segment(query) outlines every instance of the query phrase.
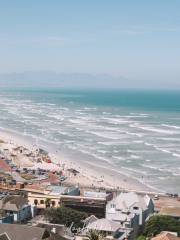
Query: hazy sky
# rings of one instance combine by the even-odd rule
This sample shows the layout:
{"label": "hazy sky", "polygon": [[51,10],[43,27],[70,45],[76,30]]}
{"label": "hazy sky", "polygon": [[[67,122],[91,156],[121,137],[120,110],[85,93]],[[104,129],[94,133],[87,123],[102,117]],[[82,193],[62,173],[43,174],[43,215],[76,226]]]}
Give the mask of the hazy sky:
{"label": "hazy sky", "polygon": [[27,70],[51,70],[60,72],[105,73],[124,76],[139,81],[148,81],[153,79],[161,84],[168,80],[174,83],[180,82],[180,0],[86,0],[32,0],[28,1],[22,0],[0,0],[0,73],[16,71],[20,72]]}

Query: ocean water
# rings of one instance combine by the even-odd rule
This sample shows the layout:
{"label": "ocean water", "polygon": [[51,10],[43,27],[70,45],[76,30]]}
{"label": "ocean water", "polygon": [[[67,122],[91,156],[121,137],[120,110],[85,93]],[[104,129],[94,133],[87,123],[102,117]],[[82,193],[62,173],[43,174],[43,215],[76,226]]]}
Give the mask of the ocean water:
{"label": "ocean water", "polygon": [[9,129],[32,138],[35,143],[44,146],[53,146],[59,151],[65,154],[71,153],[71,157],[76,156],[82,157],[86,161],[94,159],[93,163],[104,166],[110,169],[115,169],[125,173],[143,183],[165,192],[176,193],[180,193],[180,92],[174,91],[168,91],[164,92],[156,91],[90,91],[50,90],[38,89],[40,90],[12,90],[0,91],[0,127],[4,129]]}

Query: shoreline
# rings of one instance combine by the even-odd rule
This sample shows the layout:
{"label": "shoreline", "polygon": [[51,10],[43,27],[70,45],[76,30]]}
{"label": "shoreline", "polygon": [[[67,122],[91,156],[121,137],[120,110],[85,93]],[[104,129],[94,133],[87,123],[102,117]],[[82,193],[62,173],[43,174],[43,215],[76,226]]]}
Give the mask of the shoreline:
{"label": "shoreline", "polygon": [[[74,185],[78,185],[83,188],[93,188],[97,189],[101,188],[108,189],[114,189],[118,190],[131,191],[142,192],[163,194],[163,192],[159,192],[151,187],[145,185],[132,177],[128,176],[129,175],[124,174],[117,170],[109,170],[106,166],[102,166],[96,165],[87,161],[84,161],[77,156],[75,157],[68,156],[59,151],[48,151],[52,161],[52,165],[54,164],[54,168],[58,167],[64,171],[66,175],[68,174],[67,178],[64,182],[65,184]],[[7,144],[18,146],[23,146],[31,151],[35,148],[41,148],[41,146],[36,143],[34,144],[35,140],[30,138],[30,137],[8,129],[4,129],[0,128],[0,139],[9,143]],[[71,168],[76,170],[80,173],[75,176],[73,176],[66,171]],[[47,150],[46,146],[42,146],[44,150]],[[46,168],[50,166],[50,165],[44,167]]]}

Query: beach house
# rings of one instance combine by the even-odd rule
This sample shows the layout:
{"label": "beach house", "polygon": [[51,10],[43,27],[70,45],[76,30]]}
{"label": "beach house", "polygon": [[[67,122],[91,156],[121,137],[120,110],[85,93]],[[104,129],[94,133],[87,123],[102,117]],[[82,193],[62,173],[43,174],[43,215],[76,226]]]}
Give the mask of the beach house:
{"label": "beach house", "polygon": [[14,217],[14,222],[21,223],[31,218],[32,215],[31,210],[31,206],[28,204],[27,199],[26,199],[23,197],[18,195],[16,196],[8,195],[10,196],[5,196],[4,198],[0,200],[0,209],[4,211],[8,216],[8,214]]}
{"label": "beach house", "polygon": [[147,195],[139,195],[133,192],[130,192],[126,193],[121,193],[116,197],[112,200],[107,203],[106,208],[106,219],[117,222],[121,224],[123,228],[126,228],[133,229],[133,236],[136,236],[140,227],[140,226],[144,225],[145,221],[154,211],[154,205],[152,199]]}
{"label": "beach house", "polygon": [[132,230],[133,229],[129,229],[123,228],[122,224],[121,224],[118,222],[112,221],[105,218],[100,218],[102,219],[95,219],[91,222],[87,224],[83,233],[83,234],[87,236],[88,232],[92,230],[98,232],[104,236],[105,236],[105,239],[115,239],[122,240],[127,238]]}
{"label": "beach house", "polygon": [[0,210],[0,224],[4,223],[8,223],[12,224],[14,221],[14,216],[6,213],[4,210]]}
{"label": "beach house", "polygon": [[26,189],[28,194],[28,201],[31,206],[36,206],[37,209],[43,209],[47,207],[59,207],[62,196],[66,196],[68,197],[75,196],[79,196],[80,192],[79,193],[79,188],[76,186],[67,187],[63,186],[58,186],[48,185],[50,186],[45,186],[45,187],[41,189],[37,189],[32,187],[31,189]]}

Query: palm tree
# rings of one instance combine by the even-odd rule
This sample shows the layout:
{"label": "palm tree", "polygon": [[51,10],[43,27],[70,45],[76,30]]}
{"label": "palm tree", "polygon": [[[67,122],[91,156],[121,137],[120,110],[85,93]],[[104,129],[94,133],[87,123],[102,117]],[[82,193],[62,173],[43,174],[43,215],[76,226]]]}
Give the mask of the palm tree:
{"label": "palm tree", "polygon": [[91,240],[103,240],[104,238],[102,234],[101,234],[96,230],[89,230],[89,232],[87,234],[88,239]]}
{"label": "palm tree", "polygon": [[49,207],[50,207],[50,203],[51,199],[50,198],[46,198],[45,201],[46,208]]}

